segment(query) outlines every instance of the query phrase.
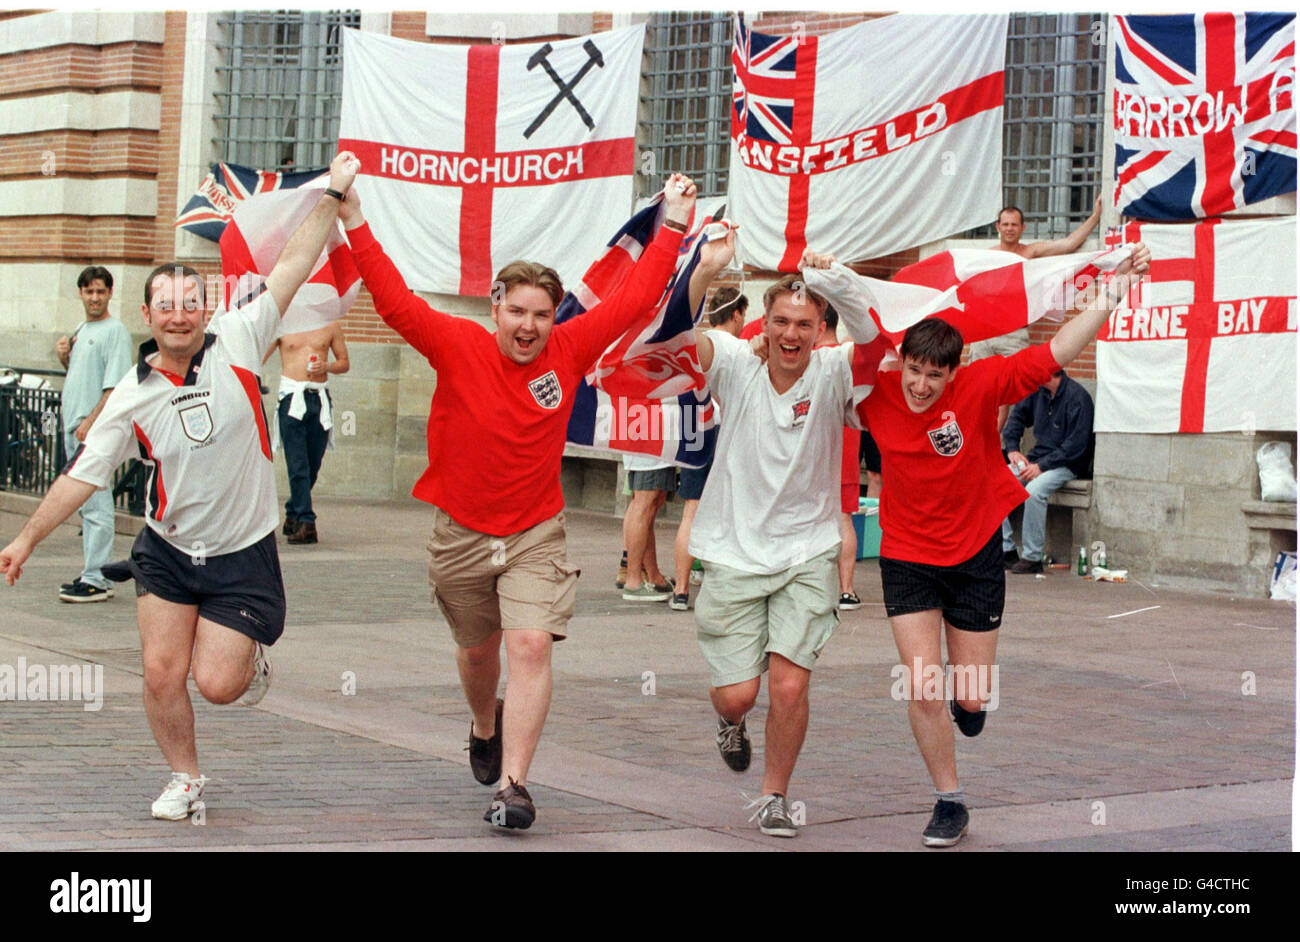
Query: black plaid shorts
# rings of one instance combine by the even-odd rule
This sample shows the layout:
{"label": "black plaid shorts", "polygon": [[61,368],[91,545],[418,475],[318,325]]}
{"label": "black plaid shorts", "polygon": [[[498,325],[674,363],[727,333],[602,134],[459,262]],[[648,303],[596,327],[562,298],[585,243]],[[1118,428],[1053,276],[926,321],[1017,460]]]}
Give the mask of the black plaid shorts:
{"label": "black plaid shorts", "polygon": [[1005,600],[1005,575],[1000,529],[996,531],[981,550],[965,562],[948,567],[883,558],[879,560],[884,600],[888,617],[940,608],[947,623],[957,628],[970,631],[986,631],[1000,628]]}

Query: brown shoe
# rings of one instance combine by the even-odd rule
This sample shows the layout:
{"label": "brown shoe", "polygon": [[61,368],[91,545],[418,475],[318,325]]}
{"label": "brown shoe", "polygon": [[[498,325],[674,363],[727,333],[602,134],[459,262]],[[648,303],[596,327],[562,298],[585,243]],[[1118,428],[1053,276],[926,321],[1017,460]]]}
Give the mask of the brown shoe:
{"label": "brown shoe", "polygon": [[298,519],[286,517],[282,529],[282,534],[286,536],[290,536],[295,532],[299,525]]}
{"label": "brown shoe", "polygon": [[471,770],[476,780],[482,785],[491,785],[497,782],[501,776],[502,748],[503,700],[498,698],[496,702],[495,733],[488,739],[477,738],[473,733],[473,722],[471,724],[469,747]]}
{"label": "brown shoe", "polygon": [[526,829],[530,827],[536,816],[535,808],[525,787],[510,778],[507,786],[497,792],[483,819],[494,826],[512,829]]}
{"label": "brown shoe", "polygon": [[1008,571],[1014,574],[1037,574],[1043,571],[1042,560],[1026,560],[1022,559],[1012,565]]}
{"label": "brown shoe", "polygon": [[287,542],[291,544],[314,544],[318,542],[316,527],[314,522],[308,522],[300,521],[295,531],[288,536]]}

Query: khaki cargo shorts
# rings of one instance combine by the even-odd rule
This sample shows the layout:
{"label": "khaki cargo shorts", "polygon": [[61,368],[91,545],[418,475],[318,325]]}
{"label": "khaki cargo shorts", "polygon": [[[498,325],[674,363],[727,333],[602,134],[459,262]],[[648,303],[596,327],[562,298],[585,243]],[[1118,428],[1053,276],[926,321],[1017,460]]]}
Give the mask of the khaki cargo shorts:
{"label": "khaki cargo shorts", "polygon": [[766,575],[758,575],[703,561],[705,574],[695,607],[698,641],[710,671],[712,687],[722,687],[752,679],[767,670],[770,654],[775,653],[810,671],[839,622],[837,557],[840,549],[838,545],[787,571]]}
{"label": "khaki cargo shorts", "polygon": [[579,570],[568,564],[563,512],[524,531],[500,537],[484,534],[459,525],[444,509],[435,507],[434,523],[427,548],[431,556],[428,571],[432,598],[447,619],[458,647],[473,647],[487,642],[496,630],[539,629],[549,631],[558,642],[567,636],[567,624],[574,611]]}

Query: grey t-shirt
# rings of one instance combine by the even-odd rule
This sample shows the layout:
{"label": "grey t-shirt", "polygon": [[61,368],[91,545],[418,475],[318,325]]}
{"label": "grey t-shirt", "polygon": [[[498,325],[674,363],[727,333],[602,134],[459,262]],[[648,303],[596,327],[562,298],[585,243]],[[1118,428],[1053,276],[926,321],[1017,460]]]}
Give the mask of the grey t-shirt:
{"label": "grey t-shirt", "polygon": [[91,413],[105,389],[114,388],[134,365],[134,348],[130,334],[123,324],[111,315],[97,320],[84,322],[76,332],[62,394],[62,416],[65,430],[71,432]]}

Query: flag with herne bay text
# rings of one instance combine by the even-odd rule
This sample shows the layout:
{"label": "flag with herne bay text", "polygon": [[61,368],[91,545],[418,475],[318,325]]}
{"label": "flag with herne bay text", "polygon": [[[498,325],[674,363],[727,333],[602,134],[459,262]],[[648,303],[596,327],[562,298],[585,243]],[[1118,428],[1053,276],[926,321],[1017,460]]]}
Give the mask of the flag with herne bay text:
{"label": "flag with herne bay text", "polygon": [[[687,234],[680,245],[675,271],[657,308],[606,349],[577,391],[567,430],[568,442],[607,451],[651,455],[685,467],[701,468],[711,460],[718,435],[716,407],[698,358],[694,329],[704,307],[690,308],[689,284],[700,257],[700,249],[710,239],[704,229],[721,217],[722,199],[697,200]],[[655,197],[633,215],[608,243],[608,248],[565,295],[555,314],[557,324],[580,315],[617,290],[663,221],[662,197]]]}
{"label": "flag with herne bay text", "polygon": [[1098,337],[1095,429],[1099,432],[1186,433],[1296,429],[1296,251],[1294,216],[1259,219],[1212,219],[1190,225],[1130,223],[1108,236],[1108,242],[1143,240],[1153,253],[1149,276],[1122,301]]}
{"label": "flag with herne bay text", "polygon": [[603,235],[621,226],[632,200],[635,136],[644,25],[542,44],[470,46],[413,42],[346,29],[339,148],[353,151],[362,163],[357,182],[363,210],[412,289],[480,297],[489,296],[494,273],[513,260],[538,260],[555,268],[565,283],[582,276],[584,265],[603,251]]}
{"label": "flag with herne bay text", "polygon": [[1183,220],[1216,216],[1297,189],[1296,122],[1293,92],[1295,72],[1295,16],[1291,13],[1206,13],[1202,14],[1113,16],[1114,64],[1115,204],[1124,216],[1147,220]]}
{"label": "flag with herne bay text", "polygon": [[799,27],[789,36],[764,35],[735,20],[728,211],[741,228],[737,241],[738,260],[765,269],[793,272],[806,246],[851,260],[877,257],[944,237],[995,220],[1002,197],[1003,69],[1008,17],[892,14],[822,36],[805,35]]}

